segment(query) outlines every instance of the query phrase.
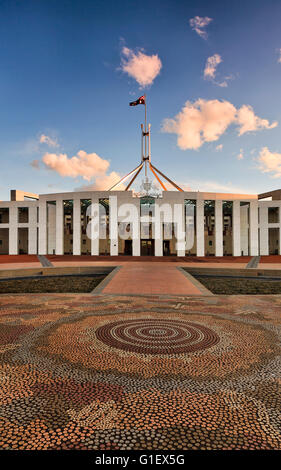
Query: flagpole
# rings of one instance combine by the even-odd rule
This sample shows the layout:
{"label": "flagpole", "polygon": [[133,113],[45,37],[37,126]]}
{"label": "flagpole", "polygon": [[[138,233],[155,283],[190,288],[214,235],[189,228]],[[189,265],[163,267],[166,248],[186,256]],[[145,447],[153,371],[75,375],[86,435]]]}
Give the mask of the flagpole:
{"label": "flagpole", "polygon": [[[145,158],[147,158],[147,105],[146,94],[144,95],[145,99]],[[147,160],[145,160],[145,175],[147,178]]]}
{"label": "flagpole", "polygon": [[[134,101],[129,103],[130,106],[135,106],[139,104],[145,104],[145,130],[143,124],[141,124],[142,138],[141,146],[141,150],[142,156],[140,165],[133,170],[111,187],[109,190],[110,191],[123,182],[132,175],[132,179],[125,189],[127,191],[139,174],[143,167],[145,162],[145,169],[146,183],[147,181],[147,163],[150,169],[160,183],[163,189],[167,190],[165,186],[160,179],[159,174],[175,187],[178,191],[184,191],[178,186],[164,174],[153,165],[151,163],[151,140],[150,138],[151,124],[147,124],[147,109],[146,94]],[[143,143],[143,138],[145,138],[145,143]]]}
{"label": "flagpole", "polygon": [[146,98],[146,94],[144,95],[145,99],[145,132],[147,132],[147,105]]}
{"label": "flagpole", "polygon": [[148,124],[148,158],[149,160],[148,159],[149,163],[151,159],[151,145],[150,136],[151,124]]}
{"label": "flagpole", "polygon": [[144,132],[144,128],[142,123],[141,125],[141,162],[145,161],[144,160],[143,146]]}

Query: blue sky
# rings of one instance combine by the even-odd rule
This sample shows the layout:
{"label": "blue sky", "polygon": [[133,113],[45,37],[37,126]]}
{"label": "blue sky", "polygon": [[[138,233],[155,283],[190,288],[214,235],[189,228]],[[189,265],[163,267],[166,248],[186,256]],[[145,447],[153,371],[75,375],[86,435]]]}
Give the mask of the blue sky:
{"label": "blue sky", "polygon": [[[260,192],[281,187],[281,142],[280,138],[281,112],[280,102],[281,56],[281,4],[279,0],[241,2],[172,0],[130,1],[102,1],[0,0],[0,200],[9,199],[9,189],[22,189],[37,193],[68,191],[89,185],[106,184],[131,170],[140,160],[140,124],[143,120],[143,106],[129,107],[129,102],[147,93],[149,120],[152,125],[152,159],[155,165],[186,188],[224,192]],[[140,59],[142,54],[148,59],[148,67],[161,64],[161,71],[143,88],[131,61]],[[199,32],[190,20],[197,17],[205,24]],[[136,79],[125,70],[126,63],[135,75]]]}

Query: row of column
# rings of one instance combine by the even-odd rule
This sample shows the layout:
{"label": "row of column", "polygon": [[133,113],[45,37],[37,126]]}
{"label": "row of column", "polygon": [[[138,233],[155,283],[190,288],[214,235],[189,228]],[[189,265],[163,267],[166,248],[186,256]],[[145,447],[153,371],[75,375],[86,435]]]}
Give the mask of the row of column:
{"label": "row of column", "polygon": [[[245,219],[245,228],[248,232],[248,225],[249,227],[249,242],[250,256],[257,256],[259,253],[259,245],[258,232],[259,228],[258,223],[258,200],[254,200],[249,203],[250,208],[249,213],[249,221]],[[241,222],[240,213],[241,215],[240,200],[233,201],[232,224],[232,250],[233,256],[241,256]],[[204,200],[197,200],[196,209],[196,239],[197,247],[196,252],[197,256],[204,256],[205,254],[204,214]],[[215,200],[215,256],[223,256],[223,200]],[[248,233],[247,234],[247,240],[248,238]]]}
{"label": "row of column", "polygon": [[[269,255],[269,228],[275,228],[279,229],[279,243],[278,250],[280,254],[281,252],[281,227],[280,220],[279,218],[279,223],[269,223],[268,220],[268,207],[269,206],[265,205],[264,206],[260,206],[259,210],[260,212],[260,221],[262,221],[262,224],[260,224],[260,238],[259,242],[260,250],[260,255],[264,255],[265,256]],[[281,215],[281,206],[279,210],[280,212],[280,217]]]}
{"label": "row of column", "polygon": [[[122,204],[122,200],[118,203],[116,197],[109,197],[110,243],[110,256],[118,256],[118,204]],[[73,199],[73,255],[81,255],[81,199]],[[63,200],[56,200],[56,234],[55,251],[57,255],[64,255],[64,209]],[[47,254],[47,201],[39,201],[39,254],[43,255]],[[137,238],[132,241],[132,252],[133,256],[140,256],[140,233],[138,221],[140,215],[140,211],[138,202],[133,201],[129,203],[135,204],[136,210],[136,215],[135,220],[132,221],[134,230]],[[99,255],[99,239],[91,239],[91,255]],[[95,204],[98,208],[99,199],[92,199],[91,206],[93,212],[95,211]],[[94,212],[90,215],[94,217]]]}
{"label": "row of column", "polygon": [[28,228],[28,254],[37,254],[37,206],[33,207],[29,207],[29,216],[28,223],[24,224],[18,224],[18,205],[11,205],[9,208],[9,255],[17,255],[19,250],[18,229],[21,228]]}
{"label": "row of column", "polygon": [[[118,256],[118,205],[122,203],[122,199],[119,200],[115,197],[109,197],[110,202],[109,207],[110,233],[110,256]],[[258,223],[258,201],[254,200],[250,202],[249,219],[249,237],[250,255],[255,256],[259,254]],[[196,252],[197,256],[205,256],[204,218],[204,200],[197,200],[196,209]],[[80,199],[73,199],[73,255],[81,255],[81,204]],[[215,202],[215,256],[223,256],[223,204],[220,199]],[[240,200],[233,201],[233,212],[232,216],[233,224],[232,240],[233,244],[233,256],[241,256],[241,239]],[[39,254],[47,254],[47,205],[46,200],[39,200]],[[61,255],[64,253],[64,211],[63,200],[56,200],[56,254]],[[132,250],[133,256],[140,256],[140,209],[139,198],[129,202],[136,205],[136,220],[132,221],[136,236],[132,243]],[[163,256],[163,235],[162,230],[158,230],[159,235],[155,241],[155,256]],[[91,240],[91,255],[99,255],[99,239]],[[185,256],[185,247],[184,240],[179,240],[177,244],[177,256]],[[261,232],[260,237],[262,246],[268,245],[268,234],[261,226]],[[183,227],[184,215],[184,202],[180,207],[178,216],[178,221]],[[17,231],[10,230],[10,239],[11,247],[17,245],[15,238]],[[32,226],[34,214],[31,209],[30,216],[30,230],[36,231],[36,223]],[[35,231],[29,240],[31,250],[30,253],[35,251],[34,238]],[[11,220],[17,220],[16,216],[11,213]],[[155,221],[156,225],[161,223],[160,218]],[[154,204],[161,204],[161,201],[156,200]],[[98,204],[98,199],[91,202]],[[17,208],[11,208],[12,211]]]}

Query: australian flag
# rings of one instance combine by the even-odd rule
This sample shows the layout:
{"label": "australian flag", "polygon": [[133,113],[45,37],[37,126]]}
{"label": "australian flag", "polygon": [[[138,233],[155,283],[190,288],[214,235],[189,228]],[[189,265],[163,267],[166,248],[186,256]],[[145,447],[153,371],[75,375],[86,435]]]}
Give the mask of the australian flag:
{"label": "australian flag", "polygon": [[145,104],[145,95],[144,95],[140,97],[135,101],[129,103],[130,106],[135,106],[141,104]]}

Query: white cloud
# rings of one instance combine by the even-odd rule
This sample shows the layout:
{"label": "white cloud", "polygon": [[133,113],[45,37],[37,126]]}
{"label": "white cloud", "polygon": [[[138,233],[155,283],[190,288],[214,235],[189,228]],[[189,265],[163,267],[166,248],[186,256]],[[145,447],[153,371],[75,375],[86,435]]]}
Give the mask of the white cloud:
{"label": "white cloud", "polygon": [[277,62],[280,63],[281,63],[281,48],[277,50],[279,51],[278,52],[279,56]]}
{"label": "white cloud", "polygon": [[182,110],[176,115],[174,119],[168,119],[164,120],[163,127],[163,132],[173,133],[177,134],[178,138],[177,142],[179,147],[183,150],[190,149],[198,149],[206,142],[216,141],[225,132],[227,128],[235,119],[236,109],[231,103],[225,101],[211,100],[207,101],[199,98],[194,104],[188,101],[185,104]]}
{"label": "white cloud", "polygon": [[266,147],[264,147],[260,152],[258,158],[256,159],[259,165],[258,168],[264,173],[271,173],[272,178],[280,178],[281,176],[281,153],[273,152],[272,152]]}
{"label": "white cloud", "polygon": [[216,80],[217,68],[220,63],[223,62],[222,58],[219,54],[215,54],[212,56],[208,57],[207,61],[206,62],[203,75],[205,80],[209,80],[210,81],[214,84],[220,87],[227,87],[228,85],[228,81],[233,79],[233,75],[226,76],[222,81],[218,81]]}
{"label": "white cloud", "polygon": [[44,134],[41,134],[39,141],[41,144],[45,144],[49,146],[50,147],[58,147],[59,145],[56,139],[51,138],[51,137]]}
{"label": "white cloud", "polygon": [[277,127],[278,123],[279,122],[275,121],[271,124],[269,124],[269,121],[265,119],[262,119],[255,115],[252,107],[248,105],[243,105],[237,112],[237,122],[240,126],[239,135],[242,135],[247,132],[254,131],[264,128],[267,129],[271,129]]}
{"label": "white cloud", "polygon": [[219,86],[224,88],[228,86],[228,84],[226,80],[225,80],[221,82],[215,82],[213,83]]}
{"label": "white cloud", "polygon": [[207,79],[214,79],[216,75],[216,69],[218,65],[222,62],[222,59],[220,55],[218,54],[213,54],[215,55],[211,56],[207,59],[204,71],[204,78]]}
{"label": "white cloud", "polygon": [[240,160],[244,159],[244,153],[243,149],[240,149],[240,151],[238,155],[237,154],[237,159]]}
{"label": "white cloud", "polygon": [[238,134],[241,135],[247,132],[254,131],[261,129],[270,129],[277,126],[277,122],[270,124],[268,120],[262,119],[255,115],[251,106],[243,105],[240,109],[236,109],[234,105],[227,101],[211,100],[198,99],[194,103],[187,101],[180,112],[173,118],[164,119],[162,126],[162,132],[173,133],[177,135],[177,144],[182,150],[191,149],[199,149],[204,143],[218,140],[232,123],[238,125]]}
{"label": "white cloud", "polygon": [[189,22],[190,25],[192,29],[193,30],[201,37],[204,39],[207,39],[207,34],[205,30],[205,29],[209,24],[212,20],[212,18],[206,17],[195,16],[195,17],[190,19]]}
{"label": "white cloud", "polygon": [[135,52],[127,47],[123,47],[122,51],[121,66],[122,71],[127,73],[129,76],[134,78],[141,87],[145,87],[151,85],[155,79],[159,74],[162,67],[162,63],[160,59],[157,54],[150,56],[139,50]]}
{"label": "white cloud", "polygon": [[70,158],[65,154],[46,153],[43,157],[43,161],[46,167],[56,172],[62,176],[67,176],[75,178],[75,177],[82,176],[85,180],[89,181],[91,178],[106,172],[110,164],[108,160],[103,159],[95,153],[87,154],[85,151],[81,150],[77,154],[77,155]]}
{"label": "white cloud", "polygon": [[[108,190],[113,184],[118,182],[122,178],[119,174],[113,171],[107,174],[110,164],[108,160],[102,158],[95,153],[88,153],[82,150],[80,150],[77,155],[70,158],[65,154],[45,153],[42,160],[46,167],[64,177],[73,177],[71,178],[82,177],[85,181],[96,180],[89,185],[81,187],[84,190],[88,189],[103,190]],[[121,186],[116,189],[122,189],[122,186]]]}
{"label": "white cloud", "polygon": [[223,144],[220,144],[216,146],[216,151],[222,151],[223,147]]}
{"label": "white cloud", "polygon": [[[76,191],[101,191],[108,190],[121,179],[121,176],[116,172],[113,171],[109,174],[105,174],[97,176],[94,183],[88,185],[84,185],[76,189]],[[126,189],[124,184],[121,184],[113,190],[122,190]]]}

